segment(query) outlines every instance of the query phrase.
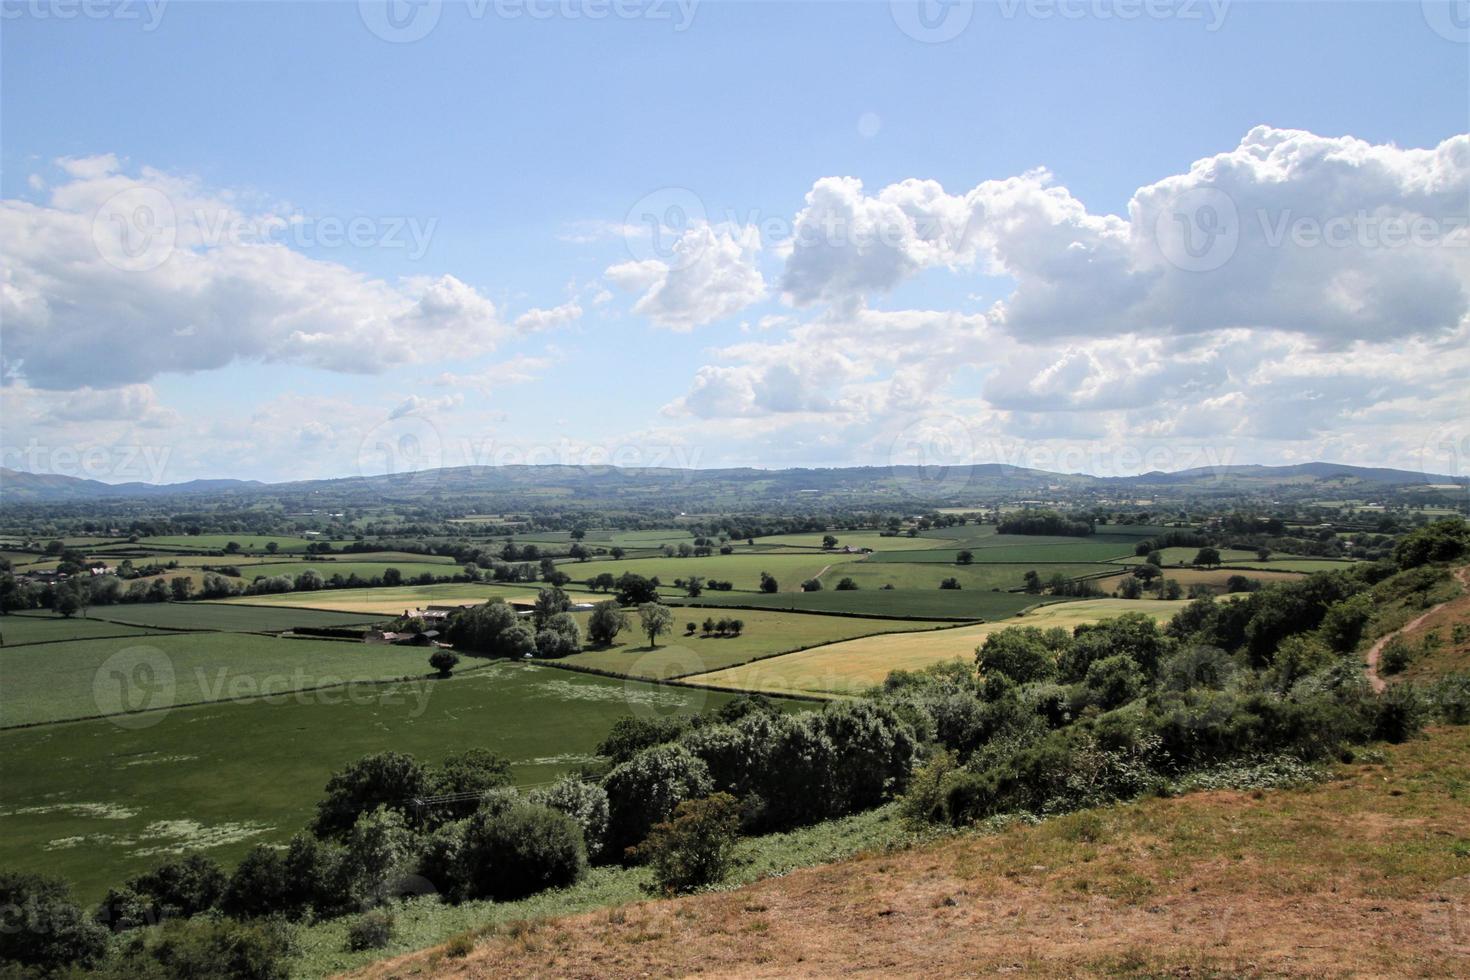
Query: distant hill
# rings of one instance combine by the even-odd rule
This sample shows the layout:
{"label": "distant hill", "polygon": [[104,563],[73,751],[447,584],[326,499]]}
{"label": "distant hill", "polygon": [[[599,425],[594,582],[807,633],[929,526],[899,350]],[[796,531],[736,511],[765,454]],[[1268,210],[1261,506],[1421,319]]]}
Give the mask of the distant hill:
{"label": "distant hill", "polygon": [[540,466],[470,466],[400,474],[277,483],[227,479],[205,479],[169,484],[128,483],[108,484],[94,480],[0,469],[0,503],[109,501],[179,496],[246,497],[269,494],[277,497],[439,499],[465,494],[507,494],[534,497],[561,496],[581,502],[605,500],[723,504],[794,499],[800,494],[850,495],[877,502],[889,499],[935,500],[1033,494],[1045,498],[1049,491],[1114,493],[1125,488],[1166,488],[1211,493],[1279,487],[1297,489],[1374,489],[1430,483],[1470,485],[1470,478],[1314,461],[1290,466],[1234,465],[1118,477],[1065,474],[1000,464],[941,467],[874,467],[766,469],[747,468],[701,469]]}
{"label": "distant hill", "polygon": [[201,479],[171,484],[152,484],[141,482],[110,484],[94,480],[50,474],[37,474],[0,467],[0,499],[7,501],[32,500],[77,500],[161,496],[205,492],[217,492],[266,488],[270,485],[261,482],[229,479]]}

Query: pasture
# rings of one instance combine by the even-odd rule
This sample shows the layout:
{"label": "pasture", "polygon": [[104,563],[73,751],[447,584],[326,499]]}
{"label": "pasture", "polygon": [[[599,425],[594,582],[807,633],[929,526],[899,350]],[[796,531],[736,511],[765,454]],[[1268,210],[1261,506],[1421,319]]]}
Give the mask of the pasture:
{"label": "pasture", "polygon": [[1104,598],[1047,605],[1005,621],[928,632],[900,633],[856,639],[685,678],[689,682],[777,694],[841,695],[858,693],[881,682],[894,670],[913,670],[954,659],[973,659],[976,648],[993,632],[1014,626],[1058,627],[1067,628],[1131,612],[1147,614],[1164,623],[1184,607],[1183,601],[1128,600]]}
{"label": "pasture", "polygon": [[[1242,576],[1265,583],[1275,583],[1300,580],[1303,573],[1286,571],[1260,571],[1231,568],[1205,569],[1197,568],[1172,568],[1164,570],[1161,580],[1177,581],[1186,590],[1199,583],[1223,591],[1228,579],[1234,576]],[[1129,572],[1119,574],[1093,580],[1093,585],[1105,592],[1114,591]]]}
{"label": "pasture", "polygon": [[971,550],[974,563],[1057,563],[1102,562],[1132,555],[1133,549],[1130,545],[1076,538],[1029,541],[1023,536],[995,535],[978,544],[961,547],[907,551],[880,552],[869,557],[868,561],[887,562],[929,562],[954,564],[959,550]]}
{"label": "pasture", "polygon": [[907,551],[945,547],[946,542],[940,539],[902,535],[885,535],[875,531],[833,531],[788,534],[764,536],[754,539],[757,547],[766,545],[818,549],[822,548],[822,540],[827,532],[838,539],[838,549],[847,546],[857,549],[868,547],[878,552],[889,551]]}
{"label": "pasture", "polygon": [[44,871],[71,879],[84,900],[98,900],[106,888],[183,850],[198,849],[229,866],[255,843],[282,843],[309,821],[330,773],[360,756],[390,748],[433,763],[467,746],[486,747],[512,760],[515,777],[523,786],[544,783],[587,760],[615,720],[623,716],[699,711],[727,702],[731,695],[694,688],[667,687],[526,664],[501,662],[445,681],[423,679],[380,685],[359,685],[249,702],[223,703],[138,716],[152,727],[127,729],[105,719],[0,732],[0,755],[5,761],[6,794],[0,809],[0,866],[19,871]]}
{"label": "pasture", "polygon": [[[285,693],[336,684],[430,675],[425,648],[344,641],[262,636],[244,633],[176,633],[0,648],[0,728],[131,712],[141,709]],[[464,668],[476,662],[467,658]]]}
{"label": "pasture", "polygon": [[[196,631],[281,632],[295,628],[363,625],[385,617],[369,613],[307,610],[271,606],[259,601],[275,597],[249,597],[243,602],[224,602],[206,601],[123,604],[90,608],[90,618],[131,625],[164,629]],[[298,595],[322,595],[331,593],[302,593]]]}
{"label": "pasture", "polygon": [[954,577],[965,591],[1005,590],[1022,587],[1026,571],[1035,569],[1043,578],[1059,573],[1071,578],[1111,571],[1113,566],[1100,563],[1042,564],[1033,562],[1016,564],[984,563],[962,566],[947,564],[861,561],[832,567],[822,578],[823,587],[833,589],[844,577],[851,577],[861,590],[881,590],[884,585],[892,585],[895,590],[937,590],[944,579]]}
{"label": "pasture", "polygon": [[[675,609],[675,632],[660,638],[657,648],[649,649],[645,636],[638,632],[637,613],[630,614],[630,629],[621,633],[615,646],[587,651],[564,658],[558,662],[654,680],[697,674],[745,663],[754,659],[876,633],[913,630],[949,624],[901,621],[748,610],[704,610],[692,607]],[[702,624],[705,618],[727,618],[740,618],[746,626],[740,636],[704,636],[699,630],[691,635],[684,630],[687,623]],[[584,629],[589,613],[576,615]]]}
{"label": "pasture", "polygon": [[265,552],[269,543],[275,542],[278,552],[288,553],[304,552],[312,540],[290,535],[264,535],[245,533],[232,534],[168,535],[139,538],[137,545],[147,547],[195,552],[202,551],[223,550],[232,542],[237,543],[243,553]]}
{"label": "pasture", "polygon": [[730,581],[737,590],[755,591],[759,588],[761,572],[768,572],[776,578],[782,591],[798,591],[802,581],[817,576],[830,566],[834,573],[841,568],[848,567],[861,556],[815,552],[790,554],[780,553],[716,555],[700,558],[648,558],[559,563],[557,569],[571,576],[575,585],[606,571],[616,577],[629,572],[651,578],[657,576],[665,587],[672,587],[673,580],[693,576]]}
{"label": "pasture", "polygon": [[[806,593],[751,594],[747,593],[706,593],[695,601],[697,606],[679,607],[693,613],[701,606],[744,606],[908,619],[922,618],[988,620],[1010,617],[1027,607],[1050,600],[1019,593],[983,591],[947,590],[906,591],[875,589],[838,591],[829,586],[821,591]],[[676,610],[676,617],[684,617],[685,612]]]}
{"label": "pasture", "polygon": [[146,635],[155,631],[130,625],[123,625],[80,617],[65,618],[55,614],[37,613],[15,613],[0,617],[0,637],[4,647],[101,637]]}

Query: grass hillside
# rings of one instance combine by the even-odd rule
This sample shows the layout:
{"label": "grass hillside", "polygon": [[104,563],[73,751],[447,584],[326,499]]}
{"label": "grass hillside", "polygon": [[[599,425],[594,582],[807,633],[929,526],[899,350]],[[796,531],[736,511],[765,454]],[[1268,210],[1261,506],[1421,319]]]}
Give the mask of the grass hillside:
{"label": "grass hillside", "polygon": [[817,976],[849,971],[856,963],[886,975],[1022,973],[1169,976],[1265,975],[1463,976],[1470,972],[1470,791],[1463,764],[1470,752],[1470,728],[1437,728],[1423,738],[1336,768],[1328,781],[1307,788],[1251,792],[1217,791],[1096,809],[896,852],[874,851],[839,863],[797,871],[728,892],[640,903],[563,918],[499,923],[474,934],[469,954],[452,958],[443,947],[376,964],[355,975],[376,978],[415,976]]}

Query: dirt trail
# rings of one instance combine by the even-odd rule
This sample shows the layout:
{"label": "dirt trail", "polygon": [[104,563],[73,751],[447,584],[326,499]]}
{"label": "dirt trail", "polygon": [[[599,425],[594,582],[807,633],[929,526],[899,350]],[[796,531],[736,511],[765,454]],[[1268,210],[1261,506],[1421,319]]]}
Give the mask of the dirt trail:
{"label": "dirt trail", "polygon": [[[1375,692],[1382,692],[1386,687],[1386,683],[1379,674],[1378,670],[1381,654],[1388,642],[1395,637],[1415,630],[1431,616],[1447,605],[1460,597],[1458,596],[1432,607],[1399,629],[1378,639],[1368,651],[1366,674],[1372,688]],[[1463,566],[1455,570],[1455,575],[1466,590],[1470,592],[1470,566]]]}

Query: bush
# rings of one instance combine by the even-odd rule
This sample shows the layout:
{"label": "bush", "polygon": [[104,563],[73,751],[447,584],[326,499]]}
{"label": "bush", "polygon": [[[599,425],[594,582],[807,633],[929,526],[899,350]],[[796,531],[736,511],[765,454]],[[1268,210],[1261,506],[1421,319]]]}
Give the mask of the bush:
{"label": "bush", "polygon": [[645,841],[634,850],[634,858],[652,865],[655,890],[668,894],[690,891],[723,880],[733,863],[740,822],[740,805],[734,797],[725,793],[717,793],[708,797],[679,803],[670,820],[654,825]]}
{"label": "bush", "polygon": [[101,960],[107,949],[107,931],[88,917],[72,900],[69,887],[63,880],[42,875],[0,872],[0,960],[17,963],[31,971],[48,972],[74,965],[89,967]]}
{"label": "bush", "polygon": [[588,635],[594,645],[606,646],[611,644],[619,632],[627,627],[627,618],[615,600],[606,600],[595,605],[588,623]]}
{"label": "bush", "polygon": [[380,904],[392,898],[399,897],[411,882],[407,881],[415,853],[415,839],[400,811],[379,807],[358,819],[346,841],[344,857],[351,883],[350,888],[353,901],[360,907]]}
{"label": "bush", "polygon": [[801,582],[801,588],[803,592],[813,592],[822,590],[822,584],[817,578],[812,578]]}
{"label": "bush", "polygon": [[976,654],[976,662],[983,676],[1001,672],[1019,684],[1051,679],[1057,674],[1056,660],[1058,651],[1066,642],[1065,633],[1059,638],[1034,627],[1010,627],[991,634]]}
{"label": "bush", "polygon": [[465,830],[463,854],[466,881],[470,895],[502,901],[514,900],[548,888],[570,886],[584,875],[587,863],[585,846],[580,827],[571,817],[545,806],[529,803],[519,803],[499,813],[484,811],[471,818]]}
{"label": "bush", "polygon": [[942,580],[939,586],[940,590],[959,590],[963,588],[957,578],[949,577]]}
{"label": "bush", "polygon": [[254,918],[284,911],[287,904],[290,889],[284,856],[278,849],[258,844],[248,852],[230,877],[225,889],[221,906],[226,913],[240,919]]}
{"label": "bush", "polygon": [[850,591],[859,589],[858,584],[850,577],[844,577],[839,581],[835,587],[837,591]]}
{"label": "bush", "polygon": [[568,612],[559,612],[549,617],[542,628],[535,636],[536,650],[539,656],[547,658],[557,658],[581,652],[582,646],[581,631],[574,618]]}
{"label": "bush", "polygon": [[609,806],[607,792],[598,784],[568,777],[549,787],[533,791],[528,798],[530,802],[545,806],[569,816],[581,828],[588,858],[595,859],[602,855],[609,819]]}
{"label": "bush", "polygon": [[101,974],[131,980],[288,980],[293,935],[283,922],[268,919],[244,924],[228,918],[201,917],[193,920],[165,922],[160,928],[139,933],[137,941],[126,946]]}
{"label": "bush", "polygon": [[602,783],[609,800],[608,848],[616,855],[641,842],[655,823],[668,819],[677,805],[685,800],[709,795],[713,788],[707,765],[680,744],[665,744],[644,750],[612,770]]}
{"label": "bush", "polygon": [[1400,683],[1388,687],[1380,697],[1374,734],[1375,738],[1394,743],[1401,743],[1420,733],[1429,715],[1429,705],[1421,691],[1408,684]]}
{"label": "bush", "polygon": [[363,914],[348,925],[346,947],[348,951],[359,951],[385,948],[393,937],[395,922],[393,914],[386,909],[372,909]]}
{"label": "bush", "polygon": [[463,848],[468,819],[443,823],[420,841],[416,861],[416,874],[446,900],[457,902],[466,897],[467,886],[463,865]]}
{"label": "bush", "polygon": [[1401,636],[1395,635],[1388,640],[1380,653],[1380,665],[1383,673],[1387,675],[1394,675],[1403,672],[1410,664],[1414,655],[1414,651],[1408,642]]}
{"label": "bush", "polygon": [[434,651],[428,658],[429,665],[438,672],[438,676],[446,678],[450,676],[454,667],[458,665],[460,659],[453,651],[441,648]]}
{"label": "bush", "polygon": [[167,863],[127,881],[128,887],[149,902],[155,921],[166,918],[192,917],[215,907],[223,897],[227,880],[223,871],[215,861],[200,854],[192,854]]}
{"label": "bush", "polygon": [[350,831],[360,816],[380,806],[406,808],[410,799],[425,795],[429,784],[428,775],[420,764],[410,755],[390,751],[368,755],[348,765],[333,775],[326,786],[324,799],[319,802],[313,828],[319,837],[339,837]]}

